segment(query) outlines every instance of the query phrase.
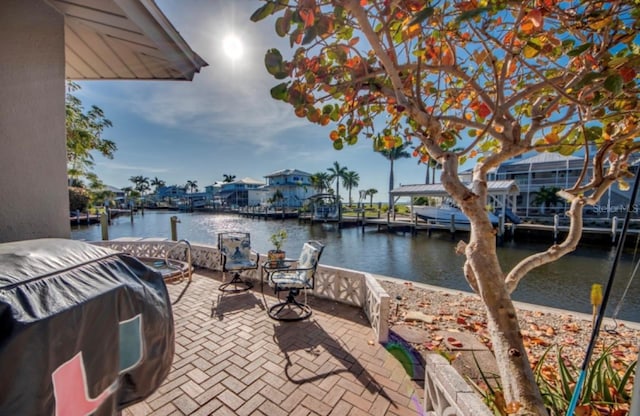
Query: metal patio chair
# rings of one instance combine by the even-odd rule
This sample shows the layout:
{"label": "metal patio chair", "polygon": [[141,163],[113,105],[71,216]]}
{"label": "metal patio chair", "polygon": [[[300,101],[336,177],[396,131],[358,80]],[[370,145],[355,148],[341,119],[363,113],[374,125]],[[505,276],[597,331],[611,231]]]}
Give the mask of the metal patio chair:
{"label": "metal patio chair", "polygon": [[246,270],[258,269],[259,254],[251,249],[250,233],[242,232],[225,232],[218,234],[218,247],[221,257],[221,262],[223,274],[223,282],[225,274],[230,273],[233,275],[230,281],[220,285],[219,290],[226,292],[238,292],[247,290],[253,287],[253,282],[240,279],[240,273]]}
{"label": "metal patio chair", "polygon": [[[284,321],[296,321],[306,319],[311,315],[312,311],[307,302],[307,290],[315,287],[315,275],[319,260],[325,246],[318,241],[312,240],[304,243],[300,256],[297,260],[284,260],[284,264],[282,268],[272,269],[267,269],[268,279],[268,283],[274,290],[280,301],[280,292],[284,291],[288,292],[285,300],[279,302],[268,309],[269,316],[274,319]],[[296,298],[302,290],[305,299],[301,302]]]}

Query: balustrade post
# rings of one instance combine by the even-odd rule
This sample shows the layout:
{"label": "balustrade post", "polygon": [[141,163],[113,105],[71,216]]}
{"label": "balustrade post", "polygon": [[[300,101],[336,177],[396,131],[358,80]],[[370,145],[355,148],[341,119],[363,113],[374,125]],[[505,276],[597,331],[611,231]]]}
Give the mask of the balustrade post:
{"label": "balustrade post", "polygon": [[108,216],[106,212],[103,212],[100,216],[100,220],[102,236],[102,240],[105,241],[109,240],[108,233]]}
{"label": "balustrade post", "polygon": [[172,241],[177,241],[177,225],[180,221],[177,216],[171,216],[170,218],[171,238]]}

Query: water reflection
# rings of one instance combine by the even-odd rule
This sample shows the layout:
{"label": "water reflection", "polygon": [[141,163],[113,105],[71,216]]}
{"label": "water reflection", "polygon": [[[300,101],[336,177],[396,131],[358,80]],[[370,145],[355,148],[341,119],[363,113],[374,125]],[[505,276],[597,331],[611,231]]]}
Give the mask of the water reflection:
{"label": "water reflection", "polygon": [[[447,234],[435,233],[430,237],[424,232],[415,236],[378,232],[372,227],[337,230],[334,225],[318,224],[301,224],[296,220],[267,220],[250,219],[229,214],[213,214],[162,212],[146,212],[144,216],[136,215],[132,224],[128,217],[117,218],[109,229],[110,239],[132,236],[170,238],[170,216],[179,216],[178,237],[194,242],[216,245],[218,232],[237,230],[251,232],[253,249],[265,254],[272,247],[268,236],[281,228],[286,228],[289,236],[284,245],[289,257],[297,257],[304,242],[310,239],[322,240],[326,246],[321,260],[323,264],[342,267],[460,290],[470,290],[462,274],[463,257],[454,253],[455,242]],[[538,268],[523,279],[512,296],[516,300],[587,313],[591,313],[590,296],[591,285],[595,283],[606,285],[615,253],[614,247],[583,247],[551,264]],[[549,247],[537,242],[509,242],[497,250],[504,270],[508,270],[524,257]],[[612,314],[624,291],[635,263],[634,251],[622,255],[607,311],[608,317]],[[634,278],[618,317],[622,319],[640,321],[640,278]],[[91,241],[101,239],[100,226],[81,227],[73,226],[71,238]]]}

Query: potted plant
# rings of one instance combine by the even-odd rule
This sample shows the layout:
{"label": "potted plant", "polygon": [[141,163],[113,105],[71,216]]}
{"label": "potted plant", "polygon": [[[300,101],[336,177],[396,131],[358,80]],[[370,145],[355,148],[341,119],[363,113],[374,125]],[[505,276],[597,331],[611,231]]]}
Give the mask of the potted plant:
{"label": "potted plant", "polygon": [[276,249],[268,250],[268,259],[270,263],[270,267],[277,267],[281,265],[286,256],[286,252],[281,249],[283,245],[288,236],[286,229],[281,229],[270,236],[270,240]]}

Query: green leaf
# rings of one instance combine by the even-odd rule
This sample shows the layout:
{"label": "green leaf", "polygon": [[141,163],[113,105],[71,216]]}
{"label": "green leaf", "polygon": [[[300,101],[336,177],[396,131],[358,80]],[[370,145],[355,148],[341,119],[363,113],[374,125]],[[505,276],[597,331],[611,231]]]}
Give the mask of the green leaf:
{"label": "green leaf", "polygon": [[277,34],[281,37],[285,37],[287,34],[290,28],[290,19],[284,17],[280,17],[276,20],[275,29]]}
{"label": "green leaf", "polygon": [[585,86],[600,78],[602,78],[603,74],[596,72],[592,72],[588,73],[576,84],[575,89],[580,89]]}
{"label": "green leaf", "polygon": [[617,385],[615,386],[618,392],[622,392],[624,398],[626,399],[628,397],[624,389],[629,379],[633,374],[636,368],[638,368],[637,365],[637,360],[631,363],[630,363],[626,371],[622,377],[620,379]]}
{"label": "green leaf", "polygon": [[617,74],[614,74],[607,77],[604,82],[604,88],[616,95],[617,95],[622,91],[623,81],[621,76]]}
{"label": "green leaf", "polygon": [[331,121],[336,122],[340,119],[340,115],[339,108],[336,107],[330,114],[330,117]]}
{"label": "green leaf", "polygon": [[425,20],[430,17],[434,14],[434,9],[433,7],[427,6],[414,15],[413,19],[407,24],[408,27],[412,26],[416,24],[420,24]]}
{"label": "green leaf", "polygon": [[357,135],[351,135],[347,137],[346,140],[349,145],[354,145],[357,143],[358,139]]}
{"label": "green leaf", "polygon": [[275,3],[267,2],[267,3],[258,9],[251,15],[250,20],[253,22],[257,22],[264,19],[265,18],[272,14],[275,10]]}
{"label": "green leaf", "polygon": [[292,32],[289,39],[290,47],[293,48],[300,33],[301,33],[301,29],[299,28],[298,28]]}
{"label": "green leaf", "polygon": [[270,92],[273,99],[280,100],[287,101],[288,84],[286,83],[281,83],[271,88]]}
{"label": "green leaf", "polygon": [[523,54],[525,58],[530,59],[536,57],[540,52],[540,47],[530,42],[528,42],[525,46],[523,50]]}
{"label": "green leaf", "polygon": [[567,53],[568,56],[574,57],[579,55],[593,46],[592,42],[588,42],[575,48]]}
{"label": "green leaf", "polygon": [[585,139],[588,141],[594,141],[599,140],[602,136],[602,130],[600,127],[596,126],[591,126],[593,127],[586,128],[585,131]]}
{"label": "green leaf", "polygon": [[565,145],[563,145],[559,147],[558,153],[564,156],[570,156],[577,150],[575,146]]}
{"label": "green leaf", "polygon": [[307,29],[301,43],[303,45],[305,45],[311,42],[315,38],[317,34],[317,29],[313,26]]}
{"label": "green leaf", "polygon": [[279,50],[273,48],[269,49],[265,55],[265,66],[268,72],[272,75],[277,79],[285,79],[288,75],[284,65],[283,58]]}
{"label": "green leaf", "polygon": [[459,15],[456,20],[458,22],[463,22],[461,21],[472,19],[481,15],[482,14],[491,10],[491,8],[487,7],[480,7],[475,9],[467,11],[464,12]]}

